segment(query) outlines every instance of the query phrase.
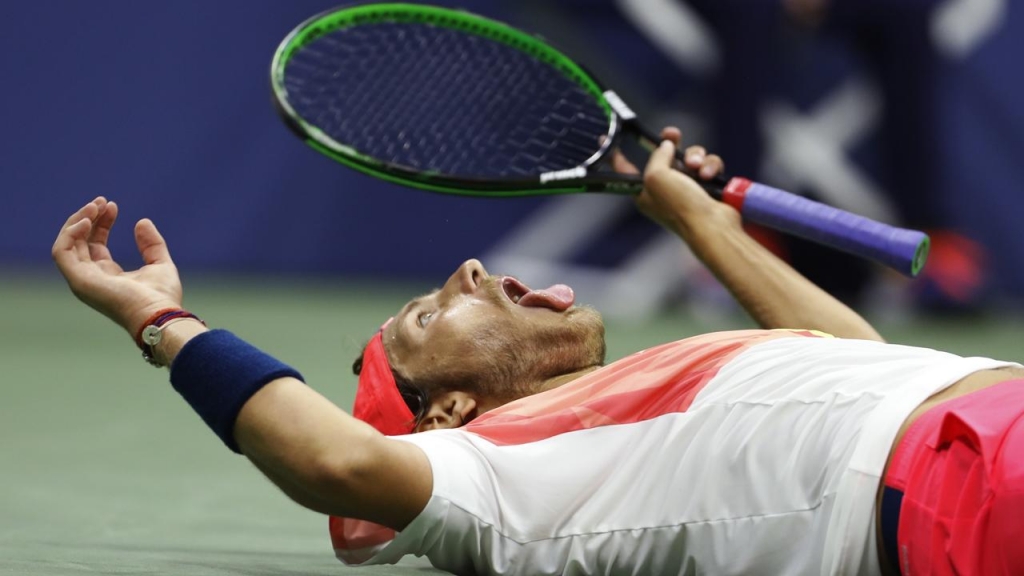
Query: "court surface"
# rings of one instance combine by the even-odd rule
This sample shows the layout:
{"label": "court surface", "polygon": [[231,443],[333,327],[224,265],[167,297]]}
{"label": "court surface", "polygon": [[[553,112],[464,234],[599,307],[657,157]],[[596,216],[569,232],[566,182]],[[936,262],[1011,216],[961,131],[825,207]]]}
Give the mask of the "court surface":
{"label": "court surface", "polygon": [[[55,273],[18,277],[0,271],[0,571],[4,575],[125,574],[263,575],[378,574],[440,574],[420,559],[394,566],[349,570],[333,557],[324,517],[293,505],[244,459],[226,450],[168,385],[166,372],[144,364],[127,334],[76,301]],[[340,405],[349,409],[356,384],[349,367],[367,337],[408,298],[429,287],[355,286],[338,281],[275,281],[264,278],[221,280],[186,276],[185,305],[216,327],[226,327],[301,370],[310,384]],[[889,341],[937,347],[966,355],[982,355],[1021,360],[1021,320],[1007,317],[991,320],[919,322],[900,326],[879,325]],[[608,323],[609,360],[658,343],[714,329],[748,327],[740,319],[713,326],[669,313],[650,323]]]}

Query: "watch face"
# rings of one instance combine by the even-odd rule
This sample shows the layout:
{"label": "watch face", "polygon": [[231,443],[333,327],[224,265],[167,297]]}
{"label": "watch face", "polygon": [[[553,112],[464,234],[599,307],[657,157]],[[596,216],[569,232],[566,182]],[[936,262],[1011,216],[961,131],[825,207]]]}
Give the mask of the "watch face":
{"label": "watch face", "polygon": [[149,325],[143,330],[141,338],[144,343],[150,346],[155,346],[161,341],[162,333],[159,327],[153,325]]}

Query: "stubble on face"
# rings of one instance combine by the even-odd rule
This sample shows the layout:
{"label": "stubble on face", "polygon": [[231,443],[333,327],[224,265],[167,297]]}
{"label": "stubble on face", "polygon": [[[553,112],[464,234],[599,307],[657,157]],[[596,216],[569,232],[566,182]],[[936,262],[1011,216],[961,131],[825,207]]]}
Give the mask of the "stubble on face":
{"label": "stubble on face", "polygon": [[[446,391],[472,392],[499,404],[506,403],[545,390],[550,379],[566,376],[603,365],[605,354],[604,328],[601,314],[588,306],[576,306],[564,312],[520,306],[509,299],[500,284],[501,277],[492,276],[482,281],[473,299],[486,311],[474,315],[472,320],[445,327],[444,336],[438,334],[429,338],[414,350],[401,353],[404,360],[394,364],[405,380],[424,390],[429,397]],[[392,329],[392,340],[386,339],[385,347],[390,347],[400,324],[405,324],[401,313]],[[391,347],[392,363],[398,351]],[[437,292],[421,298],[438,298]],[[450,310],[452,305],[445,303],[444,308]]]}
{"label": "stubble on face", "polygon": [[[503,401],[511,401],[540,391],[547,380],[603,365],[606,350],[602,317],[595,309],[579,305],[550,319],[536,320],[525,314],[518,314],[513,305],[511,315],[503,321],[486,324],[478,329],[469,340],[471,347],[467,352],[482,362],[484,367],[479,379],[480,388],[478,392]],[[495,297],[505,299],[502,293]],[[489,291],[501,289],[487,287]]]}

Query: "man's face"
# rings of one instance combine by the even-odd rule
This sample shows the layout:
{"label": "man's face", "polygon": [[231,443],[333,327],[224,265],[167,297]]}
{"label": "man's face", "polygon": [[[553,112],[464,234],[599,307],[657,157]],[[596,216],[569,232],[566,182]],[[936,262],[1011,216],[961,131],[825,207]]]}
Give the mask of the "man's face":
{"label": "man's face", "polygon": [[505,402],[533,393],[546,380],[603,364],[605,350],[603,321],[594,309],[573,306],[573,292],[566,286],[555,286],[545,290],[531,290],[513,277],[489,276],[478,260],[469,260],[461,265],[441,288],[409,302],[384,330],[383,340],[392,367],[411,382],[431,382],[433,386],[474,392],[488,399]]}

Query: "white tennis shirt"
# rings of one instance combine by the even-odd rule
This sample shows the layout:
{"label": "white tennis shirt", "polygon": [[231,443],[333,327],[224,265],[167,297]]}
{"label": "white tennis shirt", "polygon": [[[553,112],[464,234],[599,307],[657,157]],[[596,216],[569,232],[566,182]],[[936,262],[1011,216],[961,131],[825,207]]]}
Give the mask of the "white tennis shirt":
{"label": "white tennis shirt", "polygon": [[817,332],[751,330],[705,335],[649,349],[609,365],[557,389],[517,401],[478,418],[467,427],[395,437],[423,448],[433,471],[433,493],[425,509],[400,533],[361,521],[332,519],[331,530],[337,556],[348,564],[392,564],[408,554],[427,556],[435,567],[459,574],[716,574],[873,574],[878,572],[873,511],[882,470],[901,422],[927,397],[975,371],[1013,364],[985,358],[964,358],[934,350],[865,341],[828,338]]}

